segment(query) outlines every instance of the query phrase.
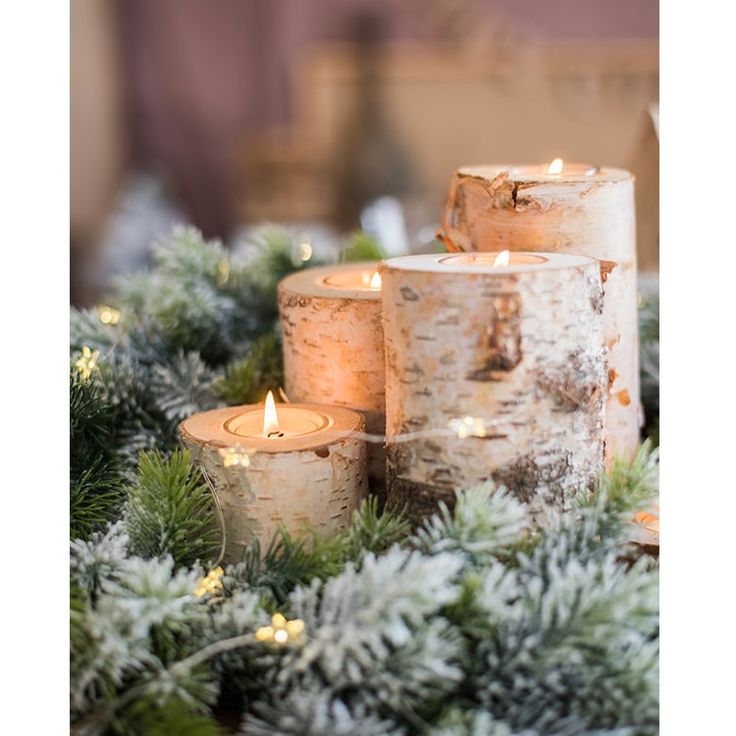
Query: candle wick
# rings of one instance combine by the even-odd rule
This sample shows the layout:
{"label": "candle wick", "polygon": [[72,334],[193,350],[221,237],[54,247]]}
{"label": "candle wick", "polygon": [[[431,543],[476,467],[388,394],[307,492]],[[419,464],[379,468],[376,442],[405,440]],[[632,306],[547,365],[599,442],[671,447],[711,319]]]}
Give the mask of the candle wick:
{"label": "candle wick", "polygon": [[286,435],[281,431],[271,431],[267,433],[267,438],[282,438]]}

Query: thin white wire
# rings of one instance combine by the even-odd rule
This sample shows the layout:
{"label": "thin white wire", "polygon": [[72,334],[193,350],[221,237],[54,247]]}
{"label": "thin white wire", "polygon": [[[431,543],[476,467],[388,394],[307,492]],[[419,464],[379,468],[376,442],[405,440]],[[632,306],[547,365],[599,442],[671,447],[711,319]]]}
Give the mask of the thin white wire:
{"label": "thin white wire", "polygon": [[205,469],[203,464],[200,464],[200,470],[205,480],[212,495],[217,513],[222,533],[222,539],[219,556],[213,565],[213,569],[217,567],[222,563],[225,554],[227,539],[227,534],[224,515],[219,498],[214,483]]}

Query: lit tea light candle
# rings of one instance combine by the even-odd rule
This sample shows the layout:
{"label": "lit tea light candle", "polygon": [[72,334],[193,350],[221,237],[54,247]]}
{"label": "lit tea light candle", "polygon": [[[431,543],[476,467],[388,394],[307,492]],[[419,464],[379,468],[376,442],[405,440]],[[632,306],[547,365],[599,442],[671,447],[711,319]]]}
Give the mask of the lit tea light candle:
{"label": "lit tea light candle", "polygon": [[623,169],[570,162],[558,158],[542,164],[466,166],[457,170],[451,181],[438,236],[450,251],[475,252],[498,252],[504,250],[530,252],[541,251],[589,256],[600,260],[604,287],[603,310],[605,339],[608,350],[609,384],[607,390],[606,423],[606,454],[608,463],[616,456],[632,456],[639,443],[640,414],[637,323],[636,246],[633,176]]}
{"label": "lit tea light candle", "polygon": [[[277,289],[283,341],[286,393],[292,401],[313,402],[349,407],[365,414],[368,433],[383,435],[385,431],[385,376],[381,314],[381,278],[375,262],[345,264],[299,271],[282,280]],[[370,444],[368,448],[369,474],[376,492],[382,493],[386,452],[381,444]]]}
{"label": "lit tea light candle", "polygon": [[227,428],[233,435],[249,439],[261,438],[270,440],[296,437],[311,433],[329,426],[329,420],[325,415],[288,404],[284,405],[277,411],[272,391],[269,391],[263,406],[240,413],[227,422]]}
{"label": "lit tea light candle", "polygon": [[326,534],[345,527],[367,491],[366,450],[362,435],[366,423],[360,413],[345,408],[310,404],[276,404],[270,391],[263,405],[232,407],[195,414],[180,424],[179,431],[183,442],[212,481],[224,518],[226,538],[225,562],[240,561],[244,548],[257,537],[265,550],[281,524],[297,537],[309,528]]}
{"label": "lit tea light candle", "polygon": [[[567,254],[512,252],[495,253],[430,254],[392,258],[381,265],[386,366],[387,470],[389,507],[404,508],[415,523],[435,511],[440,500],[452,506],[455,491],[491,478],[528,502],[533,513],[551,506],[566,507],[570,494],[589,486],[604,465],[603,417],[607,379],[602,329],[602,288],[599,264],[595,259]],[[468,425],[480,422],[483,432],[467,431],[441,441],[421,434],[438,427],[455,427],[460,416]],[[405,440],[407,433],[417,433],[417,439]]]}

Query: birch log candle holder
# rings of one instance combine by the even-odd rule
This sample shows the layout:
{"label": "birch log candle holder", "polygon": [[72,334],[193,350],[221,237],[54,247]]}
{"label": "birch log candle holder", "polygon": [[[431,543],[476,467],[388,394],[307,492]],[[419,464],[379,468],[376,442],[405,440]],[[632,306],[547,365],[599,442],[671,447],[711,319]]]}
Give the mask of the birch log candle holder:
{"label": "birch log candle holder", "polygon": [[[283,339],[286,394],[290,400],[312,402],[349,407],[365,414],[367,433],[383,436],[385,432],[385,378],[380,277],[377,273],[377,262],[354,263],[300,271],[282,280],[278,287],[278,300]],[[368,447],[368,472],[375,490],[380,493],[383,489],[385,470],[385,450],[382,443],[370,443]]]}
{"label": "birch log candle holder", "polygon": [[248,405],[197,413],[180,424],[179,431],[183,442],[211,480],[223,517],[226,542],[224,561],[239,562],[246,546],[255,538],[259,539],[263,550],[267,547],[280,525],[297,537],[307,529],[328,533],[345,527],[367,491],[365,445],[362,435],[365,425],[363,415],[348,409],[314,404],[282,404],[277,411],[270,392],[265,406]]}
{"label": "birch log candle holder", "polygon": [[[587,257],[548,253],[497,254],[437,254],[393,258],[381,264],[386,363],[387,459],[388,506],[406,509],[415,523],[434,511],[441,500],[452,506],[455,491],[489,479],[505,486],[536,512],[549,505],[565,507],[569,491],[589,486],[603,466],[603,426],[606,380],[605,351],[602,334],[602,291],[599,262]],[[432,430],[459,426],[461,431],[453,437],[432,438]]]}
{"label": "birch log candle holder", "polygon": [[608,462],[617,455],[630,457],[639,444],[640,414],[637,323],[636,242],[633,177],[628,171],[612,168],[601,169],[583,164],[566,164],[557,159],[548,165],[530,166],[496,165],[462,167],[453,174],[438,235],[450,251],[544,251],[584,255],[601,260],[604,285],[604,337],[608,350],[608,381],[606,419],[606,455]]}

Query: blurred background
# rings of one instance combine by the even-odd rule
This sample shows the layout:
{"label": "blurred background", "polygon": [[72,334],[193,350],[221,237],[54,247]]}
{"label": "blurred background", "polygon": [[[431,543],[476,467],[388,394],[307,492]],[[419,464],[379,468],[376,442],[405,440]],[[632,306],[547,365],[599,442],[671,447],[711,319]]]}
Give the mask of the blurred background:
{"label": "blurred background", "polygon": [[108,289],[114,274],[144,267],[150,260],[151,244],[176,222],[189,222],[235,249],[247,250],[255,229],[264,222],[277,223],[322,251],[337,250],[348,234],[362,227],[390,254],[434,250],[433,238],[450,175],[460,164],[497,162],[534,163],[557,158],[626,167],[636,174],[640,268],[653,272],[658,264],[658,0],[233,0],[75,0],[71,4],[71,299],[76,305],[92,305]]}

